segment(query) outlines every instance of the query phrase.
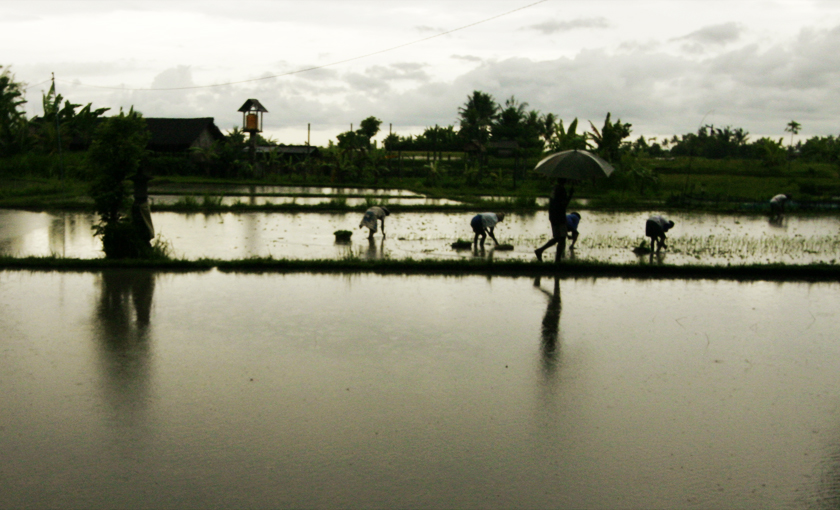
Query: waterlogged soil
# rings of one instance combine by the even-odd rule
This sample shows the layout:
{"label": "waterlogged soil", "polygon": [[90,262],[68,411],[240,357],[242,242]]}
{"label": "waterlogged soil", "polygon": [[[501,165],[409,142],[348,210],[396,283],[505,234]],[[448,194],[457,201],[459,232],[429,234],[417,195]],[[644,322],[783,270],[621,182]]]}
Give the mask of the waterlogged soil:
{"label": "waterlogged soil", "polygon": [[349,195],[362,196],[375,196],[414,197],[423,196],[407,190],[399,189],[340,187],[296,186],[262,185],[242,185],[193,183],[173,183],[157,184],[151,182],[148,189],[151,194],[160,193],[190,195],[205,195],[216,196],[228,194],[251,195],[271,194],[282,195],[294,195],[299,194],[333,196]]}
{"label": "waterlogged soil", "polygon": [[[174,256],[188,259],[211,258],[230,260],[257,256],[309,260],[354,257],[403,259],[492,257],[496,259],[534,260],[534,248],[547,241],[550,231],[546,211],[529,214],[508,214],[495,231],[499,243],[514,245],[511,251],[494,250],[492,240],[487,240],[484,250],[455,250],[451,245],[458,240],[474,240],[469,223],[473,213],[424,212],[393,214],[386,218],[385,238],[380,231],[369,241],[367,229],[358,229],[361,215],[357,213],[296,213],[262,212],[195,214],[156,212],[152,215],[156,231],[169,246]],[[576,250],[569,255],[581,260],[596,260],[616,263],[731,264],[774,262],[797,264],[816,262],[832,263],[840,260],[840,216],[787,216],[778,223],[761,216],[686,213],[666,215],[677,224],[669,233],[668,248],[653,257],[636,255],[633,250],[643,241],[645,219],[653,212],[600,212],[583,210]],[[101,242],[92,236],[95,215],[73,212],[41,213],[0,209],[0,254],[12,256],[60,256],[76,258],[102,257]],[[353,234],[349,243],[336,242],[334,234],[336,230],[351,230]],[[545,255],[546,260],[554,257],[552,248]]]}
{"label": "waterlogged soil", "polygon": [[[360,206],[369,203],[367,197],[338,197],[334,196],[328,197],[302,196],[267,196],[255,195],[243,196],[189,195],[189,200],[200,205],[207,199],[211,203],[226,206],[233,206],[240,205],[255,206],[289,204],[314,205],[333,203],[338,199],[348,206]],[[435,206],[444,205],[457,205],[463,203],[455,200],[418,196],[416,197],[392,197],[376,199],[376,204],[386,206],[390,204]],[[166,205],[185,204],[185,195],[149,195],[151,204]]]}
{"label": "waterlogged soil", "polygon": [[830,509],[840,495],[840,344],[840,285],[823,284],[707,281],[350,275],[178,273],[123,270],[88,273],[0,271],[0,491],[3,508],[468,508],[682,509],[687,508]]}

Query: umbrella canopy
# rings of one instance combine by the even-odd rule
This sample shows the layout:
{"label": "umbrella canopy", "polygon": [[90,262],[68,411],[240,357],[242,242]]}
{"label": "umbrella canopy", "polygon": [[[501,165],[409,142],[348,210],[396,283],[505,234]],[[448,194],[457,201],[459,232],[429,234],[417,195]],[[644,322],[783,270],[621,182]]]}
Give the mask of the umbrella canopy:
{"label": "umbrella canopy", "polygon": [[552,154],[541,160],[535,167],[535,171],[552,178],[560,178],[580,180],[608,177],[614,170],[612,165],[596,155],[584,150],[569,150]]}

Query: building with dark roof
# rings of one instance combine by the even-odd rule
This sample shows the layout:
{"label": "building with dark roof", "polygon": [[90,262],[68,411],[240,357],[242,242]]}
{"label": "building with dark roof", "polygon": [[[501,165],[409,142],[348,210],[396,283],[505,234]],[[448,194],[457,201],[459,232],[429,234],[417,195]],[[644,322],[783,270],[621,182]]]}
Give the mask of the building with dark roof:
{"label": "building with dark roof", "polygon": [[184,152],[194,147],[208,148],[216,141],[224,139],[224,135],[216,125],[212,118],[145,118],[151,137],[147,147],[148,149],[160,152]]}

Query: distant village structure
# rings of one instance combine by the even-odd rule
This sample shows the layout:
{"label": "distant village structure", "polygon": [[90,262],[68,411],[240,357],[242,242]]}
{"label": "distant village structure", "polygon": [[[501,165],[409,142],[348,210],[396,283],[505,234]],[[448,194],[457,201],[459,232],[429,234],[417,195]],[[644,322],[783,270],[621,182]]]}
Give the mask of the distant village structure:
{"label": "distant village structure", "polygon": [[213,117],[207,118],[145,118],[151,137],[147,147],[148,149],[159,152],[185,152],[193,148],[210,148],[213,143],[224,139],[224,135],[214,122]]}

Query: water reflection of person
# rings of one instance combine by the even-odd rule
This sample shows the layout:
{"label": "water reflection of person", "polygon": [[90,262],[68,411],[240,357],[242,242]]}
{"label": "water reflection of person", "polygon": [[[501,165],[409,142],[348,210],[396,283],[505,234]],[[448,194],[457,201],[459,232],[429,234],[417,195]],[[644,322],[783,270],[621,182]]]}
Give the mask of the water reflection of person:
{"label": "water reflection of person", "polygon": [[558,350],[559,326],[562,307],[560,289],[559,276],[554,276],[554,285],[553,292],[549,292],[541,287],[541,277],[537,276],[534,281],[534,287],[543,292],[548,298],[547,307],[543,319],[541,329],[541,345],[542,363],[544,372],[548,374],[552,373],[555,369],[557,364]]}
{"label": "water reflection of person", "polygon": [[373,237],[368,237],[368,248],[366,254],[366,258],[370,260],[381,259],[384,253],[384,243],[385,237],[382,238],[378,247]]}
{"label": "water reflection of person", "polygon": [[94,316],[94,325],[100,341],[100,348],[105,388],[105,392],[121,419],[132,421],[137,411],[143,408],[149,371],[148,329],[150,324],[155,282],[153,272],[146,270],[105,270],[101,276],[101,292]]}

